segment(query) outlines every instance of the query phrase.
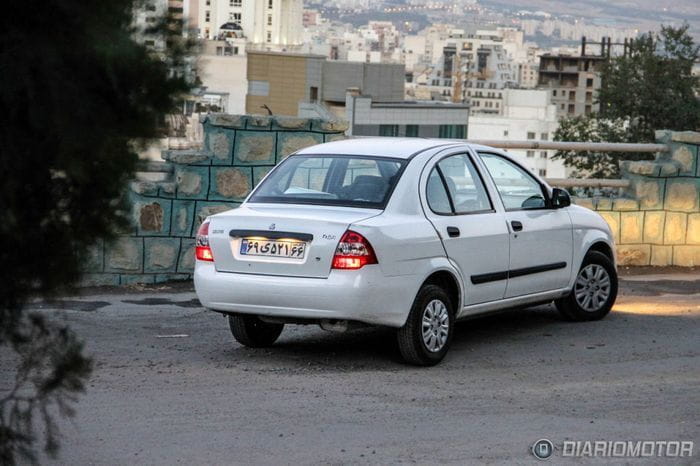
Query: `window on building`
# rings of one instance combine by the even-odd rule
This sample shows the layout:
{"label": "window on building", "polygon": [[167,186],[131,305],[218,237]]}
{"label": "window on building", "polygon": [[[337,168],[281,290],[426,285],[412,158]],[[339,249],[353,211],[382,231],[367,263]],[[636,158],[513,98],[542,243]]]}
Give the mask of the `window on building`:
{"label": "window on building", "polygon": [[586,87],[591,88],[593,87],[593,80],[592,78],[588,78],[586,82]]}
{"label": "window on building", "polygon": [[417,125],[406,125],[405,130],[405,136],[408,137],[418,137],[419,133],[419,126]]}
{"label": "window on building", "polygon": [[248,94],[252,96],[269,96],[269,81],[253,80],[248,80]]}
{"label": "window on building", "polygon": [[528,132],[527,135],[527,139],[530,140],[534,140],[536,137],[536,133],[534,132]]}
{"label": "window on building", "polygon": [[545,141],[549,140],[548,139],[548,133],[541,133],[541,135],[540,140]]}
{"label": "window on building", "polygon": [[539,171],[538,171],[540,176],[544,176],[543,177],[547,175],[547,173],[546,169],[539,169]]}
{"label": "window on building", "polygon": [[272,15],[267,15],[267,24],[268,26],[272,26]]}
{"label": "window on building", "polygon": [[206,0],[206,6],[210,6],[211,4],[211,0]]}
{"label": "window on building", "polygon": [[310,100],[313,102],[317,102],[318,100],[318,87],[311,86],[310,89],[309,96],[310,94]]}
{"label": "window on building", "polygon": [[241,13],[229,13],[229,21],[239,24],[241,23]]}
{"label": "window on building", "polygon": [[271,43],[272,35],[271,31],[267,31],[266,37],[266,41],[269,43]]}
{"label": "window on building", "polygon": [[585,113],[588,114],[592,112],[592,106],[590,105],[586,105],[585,108]]}
{"label": "window on building", "polygon": [[575,112],[575,106],[574,104],[570,104],[568,107],[568,113],[570,114],[574,114]]}
{"label": "window on building", "polygon": [[592,92],[588,91],[590,92],[586,92],[586,100],[587,102],[591,102],[592,100]]}
{"label": "window on building", "polygon": [[531,150],[527,150],[526,153],[527,158],[534,158],[535,154],[535,151]]}
{"label": "window on building", "polygon": [[569,94],[569,99],[570,101],[574,101],[576,97],[576,92],[574,91],[570,91]]}
{"label": "window on building", "polygon": [[272,9],[273,7],[273,0],[268,0],[268,9]]}
{"label": "window on building", "polygon": [[503,132],[503,136],[506,137],[509,135],[509,131],[508,130],[504,130]]}
{"label": "window on building", "polygon": [[242,5],[242,0],[229,0],[229,5],[232,7],[241,7]]}
{"label": "window on building", "polygon": [[210,11],[205,11],[205,22],[210,22]]}
{"label": "window on building", "polygon": [[464,139],[466,136],[466,125],[439,125],[439,138],[460,139]]}
{"label": "window on building", "polygon": [[394,137],[398,136],[399,132],[398,129],[399,129],[398,125],[379,125],[379,136],[387,136]]}
{"label": "window on building", "polygon": [[540,154],[540,158],[545,159],[547,158],[547,152],[545,151],[541,151]]}

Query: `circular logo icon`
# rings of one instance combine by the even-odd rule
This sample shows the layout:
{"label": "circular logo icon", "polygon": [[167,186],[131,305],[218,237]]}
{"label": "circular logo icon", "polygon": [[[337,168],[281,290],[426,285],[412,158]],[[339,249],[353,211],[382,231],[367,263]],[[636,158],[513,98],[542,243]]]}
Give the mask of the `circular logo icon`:
{"label": "circular logo icon", "polygon": [[551,457],[553,453],[554,449],[553,443],[547,439],[540,439],[533,444],[532,448],[532,452],[535,457],[541,460],[545,460]]}

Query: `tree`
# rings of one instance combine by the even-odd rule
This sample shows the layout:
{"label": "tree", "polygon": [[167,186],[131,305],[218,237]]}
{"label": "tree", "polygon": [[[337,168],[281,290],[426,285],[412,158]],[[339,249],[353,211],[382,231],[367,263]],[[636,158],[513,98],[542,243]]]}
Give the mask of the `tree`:
{"label": "tree", "polygon": [[[0,284],[0,349],[14,352],[17,369],[14,383],[8,393],[0,393],[0,464],[13,464],[21,458],[35,461],[36,423],[44,424],[44,448],[50,455],[58,451],[56,415],[72,415],[72,405],[91,372],[91,361],[75,333],[46,314],[27,312],[26,303],[34,297],[51,297],[70,289],[80,278],[86,250],[103,240],[109,241],[128,226],[128,207],[124,195],[126,184],[135,170],[139,146],[162,134],[164,115],[171,112],[190,87],[183,73],[191,46],[171,18],[166,17],[145,32],[133,28],[134,9],[144,7],[143,1],[129,0],[85,2],[78,0],[27,0],[8,3],[0,19],[0,110],[3,120],[0,126],[0,216],[0,258],[3,274]],[[158,40],[165,47],[155,52],[137,40],[145,34]]]}
{"label": "tree", "polygon": [[695,45],[692,36],[688,35],[689,24],[677,28],[662,26],[659,34],[652,33],[644,34],[633,41],[628,54],[611,60],[603,66],[601,78],[603,83],[597,97],[601,104],[600,117],[612,119],[619,118],[629,121],[629,137],[639,142],[654,141],[654,131],[658,129],[685,130],[695,130],[700,128],[700,101],[697,96],[700,91],[700,79],[692,74],[693,64],[700,59],[700,46]]}
{"label": "tree", "polygon": [[[602,84],[597,96],[601,112],[581,117],[562,119],[559,130],[554,135],[554,140],[625,142],[653,142],[655,129],[683,130],[700,130],[700,78],[692,75],[693,64],[700,59],[700,46],[695,45],[687,24],[678,28],[662,26],[660,33],[644,34],[632,41],[628,52],[623,56],[613,58],[602,67],[601,74]],[[647,157],[637,154],[583,153],[560,151],[553,157],[563,159],[566,164],[591,177],[608,177],[617,176],[619,171],[617,160],[639,160]],[[583,157],[591,157],[588,161]]]}
{"label": "tree", "polygon": [[[628,135],[625,121],[620,119],[611,120],[598,118],[594,113],[561,120],[559,126],[554,135],[554,140],[567,141],[610,142],[627,142]],[[639,159],[640,155],[586,151],[580,152],[574,151],[558,151],[553,158],[563,158],[567,166],[574,168],[573,177],[612,178],[619,176],[619,169],[618,162],[620,158],[628,159]]]}

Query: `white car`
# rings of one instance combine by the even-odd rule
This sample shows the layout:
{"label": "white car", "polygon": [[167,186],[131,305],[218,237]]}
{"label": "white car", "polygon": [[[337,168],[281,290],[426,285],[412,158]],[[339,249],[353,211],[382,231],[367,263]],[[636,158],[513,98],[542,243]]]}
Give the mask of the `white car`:
{"label": "white car", "polygon": [[613,237],[607,223],[596,212],[571,204],[568,192],[549,186],[502,151],[459,141],[406,138],[361,138],[321,144],[298,151],[272,170],[239,208],[211,216],[200,227],[196,240],[195,290],[204,307],[227,315],[234,338],[245,346],[259,347],[274,344],[285,324],[318,324],[326,330],[343,330],[358,324],[395,327],[401,355],[411,364],[432,365],[443,359],[449,347],[457,320],[502,310],[553,301],[565,318],[578,321],[600,319],[610,311],[618,290]]}

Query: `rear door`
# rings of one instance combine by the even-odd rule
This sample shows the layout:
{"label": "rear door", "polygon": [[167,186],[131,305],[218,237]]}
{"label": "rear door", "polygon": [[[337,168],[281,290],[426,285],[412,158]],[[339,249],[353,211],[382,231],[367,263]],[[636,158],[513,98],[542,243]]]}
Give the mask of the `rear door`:
{"label": "rear door", "polygon": [[469,305],[502,299],[506,289],[509,254],[509,233],[502,212],[496,209],[477,170],[470,154],[465,153],[438,155],[427,166],[423,173],[422,194],[425,200],[424,207],[426,215],[440,235],[448,257],[454,262],[462,275],[465,285],[465,305]]}
{"label": "rear door", "polygon": [[506,298],[563,288],[567,286],[570,278],[573,249],[573,231],[571,221],[566,209],[550,208],[546,187],[525,169],[507,158],[495,153],[480,152],[479,155],[488,172],[505,209],[505,217],[510,234],[510,255]]}

